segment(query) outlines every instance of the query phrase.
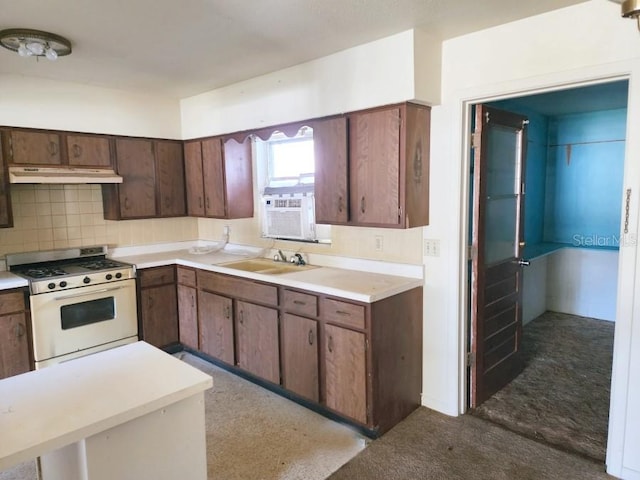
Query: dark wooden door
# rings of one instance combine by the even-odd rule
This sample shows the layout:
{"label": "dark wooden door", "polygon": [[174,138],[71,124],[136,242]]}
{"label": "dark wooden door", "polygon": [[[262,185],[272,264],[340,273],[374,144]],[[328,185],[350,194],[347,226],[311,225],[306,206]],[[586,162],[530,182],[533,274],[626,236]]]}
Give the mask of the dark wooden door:
{"label": "dark wooden door", "polygon": [[187,206],[189,216],[205,217],[204,200],[204,187],[202,157],[202,145],[200,141],[185,142],[184,149],[185,170],[186,182]]}
{"label": "dark wooden door", "polygon": [[30,371],[29,348],[27,334],[26,317],[25,313],[16,313],[7,315],[0,316],[0,379]]}
{"label": "dark wooden door", "polygon": [[319,401],[318,345],[318,328],[317,321],[289,314],[284,314],[282,323],[283,333],[283,386],[289,390],[314,401]]}
{"label": "dark wooden door", "polygon": [[278,324],[278,311],[274,309],[256,305],[238,300],[236,318],[237,352],[238,366],[255,375],[276,384],[280,383]]}
{"label": "dark wooden door", "polygon": [[316,223],[336,224],[347,223],[349,219],[348,174],[348,158],[347,121],[345,117],[318,121],[313,124],[313,132],[315,167],[315,185],[314,190]]}
{"label": "dark wooden door", "polygon": [[249,218],[253,216],[253,189],[252,170],[251,141],[248,136],[244,142],[240,143],[233,139],[229,139],[223,143],[224,161],[225,209],[226,218],[232,219],[243,218]]}
{"label": "dark wooden door", "polygon": [[367,420],[366,367],[365,334],[332,325],[326,325],[324,339],[325,377],[326,406],[361,423],[365,424]]}
{"label": "dark wooden door", "polygon": [[198,318],[197,291],[195,288],[184,285],[177,285],[179,331],[179,335],[180,343],[194,349],[199,349]]}
{"label": "dark wooden door", "polygon": [[355,114],[349,118],[350,140],[350,212],[352,221],[357,224],[370,225],[395,225],[399,224],[400,192],[400,131],[401,121],[399,107]]}
{"label": "dark wooden door", "polygon": [[182,144],[178,142],[162,141],[155,141],[156,186],[157,186],[158,197],[159,215],[165,217],[186,216],[185,188],[185,176]]}
{"label": "dark wooden door", "polygon": [[141,311],[143,340],[157,347],[163,347],[178,342],[179,338],[177,300],[176,285],[164,285],[162,286],[147,288],[141,290]]}
{"label": "dark wooden door", "polygon": [[202,155],[204,186],[205,210],[205,215],[208,217],[224,218],[226,214],[226,202],[224,172],[222,150],[222,142],[220,138],[214,138],[202,141]]}
{"label": "dark wooden door", "polygon": [[110,146],[110,142],[108,138],[95,136],[81,135],[67,135],[66,138],[68,162],[70,166],[79,167],[107,168],[112,166]]}
{"label": "dark wooden door", "polygon": [[148,140],[117,138],[116,143],[117,171],[123,178],[123,183],[118,186],[120,213],[122,219],[143,218],[156,217],[155,168],[153,145],[152,141]]}
{"label": "dark wooden door", "polygon": [[209,355],[232,365],[234,364],[234,339],[233,318],[232,299],[201,290],[198,295],[198,306],[200,342],[200,350]]}
{"label": "dark wooden door", "polygon": [[472,281],[471,304],[471,349],[473,360],[470,371],[471,377],[471,407],[475,408],[516,377],[523,368],[521,356],[522,316],[522,274],[521,253],[523,234],[524,165],[526,141],[526,117],[498,110],[479,104],[476,108],[476,128],[473,139],[474,151],[474,193]]}
{"label": "dark wooden door", "polygon": [[60,138],[57,134],[41,132],[31,132],[15,130],[11,132],[11,148],[12,154],[10,162],[15,164],[36,165],[61,165]]}

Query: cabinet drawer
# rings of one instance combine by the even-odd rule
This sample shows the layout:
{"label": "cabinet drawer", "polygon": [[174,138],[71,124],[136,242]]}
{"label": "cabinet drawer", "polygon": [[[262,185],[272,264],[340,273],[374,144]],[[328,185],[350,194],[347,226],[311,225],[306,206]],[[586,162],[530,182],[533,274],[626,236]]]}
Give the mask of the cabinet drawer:
{"label": "cabinet drawer", "polygon": [[148,269],[138,271],[140,284],[142,288],[166,284],[175,283],[175,269],[172,265],[167,267],[159,267]]}
{"label": "cabinet drawer", "polygon": [[355,328],[361,329],[365,329],[365,310],[364,306],[326,298],[323,298],[321,305],[321,312],[324,320]]}
{"label": "cabinet drawer", "polygon": [[20,312],[25,310],[24,296],[22,292],[9,292],[0,294],[0,315],[11,313]]}
{"label": "cabinet drawer", "polygon": [[177,279],[178,283],[184,285],[192,287],[196,287],[196,274],[195,270],[178,267],[177,270]]}
{"label": "cabinet drawer", "polygon": [[253,302],[271,305],[277,305],[278,301],[277,287],[273,285],[262,284],[249,280],[242,279],[234,276],[227,275],[208,272],[198,271],[198,284],[201,289],[229,296],[240,299],[245,299]]}
{"label": "cabinet drawer", "polygon": [[316,317],[318,313],[317,299],[316,295],[312,295],[284,289],[283,294],[283,305],[286,311],[288,312],[311,317]]}

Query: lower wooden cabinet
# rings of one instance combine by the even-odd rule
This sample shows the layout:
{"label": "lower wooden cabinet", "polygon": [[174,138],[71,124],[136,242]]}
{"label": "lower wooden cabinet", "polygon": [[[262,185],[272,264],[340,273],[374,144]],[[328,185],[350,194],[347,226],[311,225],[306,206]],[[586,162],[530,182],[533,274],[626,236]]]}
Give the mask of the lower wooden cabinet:
{"label": "lower wooden cabinet", "polygon": [[282,325],[283,387],[301,396],[316,402],[320,401],[319,388],[319,374],[318,321],[290,314],[284,313],[282,317]]}
{"label": "lower wooden cabinet", "polygon": [[198,315],[197,294],[197,289],[186,285],[177,284],[177,291],[178,310],[179,330],[179,337],[180,343],[194,349],[199,349]]}
{"label": "lower wooden cabinet", "polygon": [[138,271],[139,303],[139,335],[141,339],[157,347],[162,347],[179,343],[178,315],[175,270],[174,266],[143,269]]}
{"label": "lower wooden cabinet", "polygon": [[360,423],[367,424],[367,393],[366,342],[365,334],[333,325],[325,325],[325,331],[324,344],[326,403],[328,407],[353,419]]}
{"label": "lower wooden cabinet", "polygon": [[237,301],[236,324],[237,358],[237,366],[255,375],[273,383],[280,383],[280,364],[278,330],[278,310],[242,301]]}
{"label": "lower wooden cabinet", "polygon": [[28,312],[26,312],[24,292],[20,289],[0,292],[0,379],[27,372],[31,369],[30,352],[30,343],[28,333]]}
{"label": "lower wooden cabinet", "polygon": [[234,364],[234,339],[233,316],[233,304],[230,298],[201,290],[198,295],[199,326],[200,338],[200,350],[205,353],[226,363],[232,365]]}
{"label": "lower wooden cabinet", "polygon": [[193,292],[179,287],[197,284],[197,316],[198,350],[212,358],[225,363],[229,368],[283,388],[292,394],[378,434],[384,433],[419,406],[422,389],[422,288],[415,288],[370,304],[204,270],[196,270],[197,281],[185,279],[178,267],[178,296],[185,305],[179,312],[187,318],[180,319],[182,343],[194,349],[193,308],[187,308],[193,298]]}

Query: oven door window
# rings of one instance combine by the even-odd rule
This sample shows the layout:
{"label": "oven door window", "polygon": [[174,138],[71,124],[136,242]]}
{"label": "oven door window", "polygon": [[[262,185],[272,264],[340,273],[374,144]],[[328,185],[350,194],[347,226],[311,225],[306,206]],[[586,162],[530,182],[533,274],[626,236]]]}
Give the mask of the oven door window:
{"label": "oven door window", "polygon": [[61,325],[63,330],[66,330],[79,327],[104,321],[115,319],[115,300],[113,296],[99,299],[65,305],[60,308],[61,312]]}

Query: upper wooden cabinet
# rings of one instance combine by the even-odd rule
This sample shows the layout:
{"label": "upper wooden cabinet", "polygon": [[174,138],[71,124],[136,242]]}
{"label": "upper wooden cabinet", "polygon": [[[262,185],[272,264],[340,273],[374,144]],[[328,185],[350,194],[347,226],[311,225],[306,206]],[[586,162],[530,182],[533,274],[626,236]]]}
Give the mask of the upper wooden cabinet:
{"label": "upper wooden cabinet", "polygon": [[187,192],[187,209],[190,216],[233,219],[240,218],[249,218],[253,216],[253,191],[251,145],[248,137],[242,144],[233,139],[225,141],[219,137],[185,142],[184,149]]}
{"label": "upper wooden cabinet", "polygon": [[8,163],[19,165],[61,165],[62,163],[60,135],[56,132],[48,132],[17,130],[11,130],[6,133],[9,145],[9,152]]}
{"label": "upper wooden cabinet", "polygon": [[406,228],[428,225],[429,204],[429,147],[430,111],[428,107],[408,103],[351,113],[346,116],[313,122],[316,164],[315,195],[316,205],[316,222],[321,223],[379,227]]}
{"label": "upper wooden cabinet", "polygon": [[346,224],[349,219],[348,174],[348,126],[346,116],[332,119],[316,121],[312,124],[313,132],[315,167],[315,184],[314,188],[316,223],[327,224]]}
{"label": "upper wooden cabinet", "polygon": [[4,141],[6,142],[7,164],[25,166],[29,165],[40,166],[63,166],[93,168],[112,168],[111,138],[105,136],[85,134],[68,134],[64,132],[20,129],[7,129],[4,134]]}
{"label": "upper wooden cabinet", "polygon": [[66,138],[68,164],[75,167],[86,166],[97,168],[112,168],[112,163],[110,141],[107,137],[94,136],[88,135],[67,135]]}
{"label": "upper wooden cabinet", "polygon": [[[11,200],[9,189],[9,185],[6,170],[6,165],[4,161],[4,156],[3,149],[0,147],[0,228],[13,227],[12,215]],[[1,137],[0,142],[2,142]]]}
{"label": "upper wooden cabinet", "polygon": [[123,177],[122,184],[110,184],[102,186],[105,219],[112,220],[180,216],[185,216],[184,168],[181,143],[176,141],[127,138],[116,138],[115,142],[117,173]]}

